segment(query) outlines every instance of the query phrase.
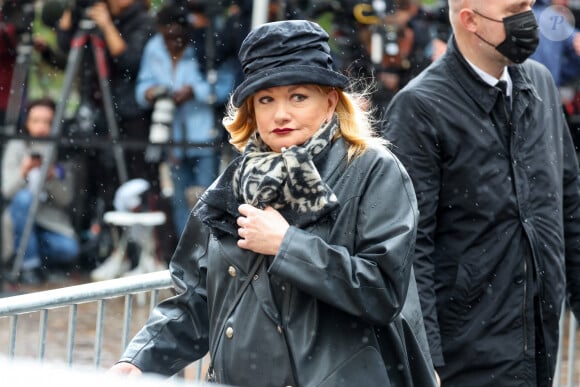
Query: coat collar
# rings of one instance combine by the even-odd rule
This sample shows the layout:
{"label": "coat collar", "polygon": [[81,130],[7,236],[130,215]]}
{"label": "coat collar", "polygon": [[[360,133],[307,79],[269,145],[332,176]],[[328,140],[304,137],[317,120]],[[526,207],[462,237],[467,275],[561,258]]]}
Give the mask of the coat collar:
{"label": "coat collar", "polygon": [[[491,112],[496,103],[499,93],[498,89],[485,83],[469,64],[458,49],[453,34],[448,41],[447,50],[442,59],[442,60],[449,70],[450,74],[454,74],[458,85],[465,90],[466,94],[470,96],[476,104],[488,114]],[[522,65],[509,65],[508,70],[513,83],[513,88],[514,104],[518,104],[522,98],[526,100],[525,103],[527,106],[529,98],[534,98],[541,100],[527,73]]]}

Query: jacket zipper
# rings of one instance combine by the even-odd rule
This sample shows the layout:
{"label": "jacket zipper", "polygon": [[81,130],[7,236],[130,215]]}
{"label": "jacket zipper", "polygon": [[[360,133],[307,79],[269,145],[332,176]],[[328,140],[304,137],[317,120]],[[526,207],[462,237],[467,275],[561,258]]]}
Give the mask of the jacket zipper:
{"label": "jacket zipper", "polygon": [[[528,348],[527,322],[526,315],[527,289],[528,278],[527,273],[527,259],[524,258],[523,271],[524,278],[523,285],[523,294],[524,298],[522,304],[523,333],[524,345],[524,352],[527,352]],[[508,151],[510,155],[510,160],[512,155],[511,147],[513,130],[511,118],[511,111],[513,111],[513,105],[509,110],[506,105],[511,102],[509,98],[502,93],[501,97],[503,100],[502,106],[503,105],[504,116],[506,120],[508,131]],[[514,174],[514,185],[515,183],[515,172]]]}

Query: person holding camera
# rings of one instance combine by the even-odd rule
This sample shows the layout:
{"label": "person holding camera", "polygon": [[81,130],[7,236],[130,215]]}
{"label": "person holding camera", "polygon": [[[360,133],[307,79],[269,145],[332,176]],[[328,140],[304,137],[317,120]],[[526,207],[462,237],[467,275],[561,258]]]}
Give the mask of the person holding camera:
{"label": "person holding camera", "polygon": [[39,204],[31,234],[27,242],[19,282],[23,284],[39,284],[45,281],[47,272],[50,266],[73,263],[79,253],[79,246],[72,222],[70,208],[74,198],[76,180],[75,173],[75,166],[71,160],[58,160],[49,167],[46,182],[41,181],[41,166],[48,147],[53,145],[46,141],[37,141],[33,139],[50,136],[51,125],[55,110],[55,102],[50,99],[37,99],[29,103],[25,120],[25,129],[31,140],[12,139],[7,143],[3,157],[2,168],[2,192],[5,200],[9,202],[8,208],[14,235],[14,252],[19,248],[21,239],[28,217],[34,194],[38,193]]}
{"label": "person holding camera", "polygon": [[[101,36],[106,47],[106,67],[115,119],[119,129],[121,140],[134,140],[146,142],[148,138],[150,111],[140,106],[135,99],[134,91],[141,57],[146,43],[155,32],[155,24],[146,4],[141,0],[108,0],[104,1],[84,0],[76,0],[72,8],[65,10],[56,27],[59,48],[65,53],[69,52],[72,39],[77,31],[83,27],[82,21],[92,21],[95,25],[94,30]],[[102,93],[97,82],[97,63],[90,50],[86,50],[80,76],[81,84],[81,103],[86,102],[94,110],[95,122],[87,126],[95,131],[87,135],[108,135],[108,129],[104,120],[104,114],[97,114],[103,110]],[[145,161],[142,147],[126,147],[124,151],[128,179],[144,178],[154,184],[157,182],[156,166]],[[96,179],[104,184],[108,202],[112,207],[112,196],[119,183],[110,178],[115,165],[110,165],[114,158],[109,154],[110,149],[102,149],[99,157],[95,157],[95,162],[99,164],[99,169],[104,176],[98,175]],[[110,167],[103,171],[103,166]]]}
{"label": "person holding camera", "polygon": [[[34,18],[34,8],[32,0],[12,1],[8,1],[0,0],[0,125],[3,125],[10,115],[12,113],[17,122],[13,122],[9,124],[18,124],[24,113],[24,110],[21,105],[26,99],[27,85],[25,81],[16,86],[22,88],[22,92],[17,92],[11,88],[16,74],[20,76],[28,69],[20,63],[21,69],[15,68],[18,56],[21,52],[20,47],[31,32]],[[12,105],[10,99],[16,96],[22,98]],[[9,108],[17,109],[17,112],[8,112]]]}
{"label": "person holding camera", "polygon": [[[192,204],[186,192],[193,189],[199,195],[216,177],[219,165],[212,145],[221,135],[218,130],[214,105],[225,103],[234,85],[235,77],[234,63],[228,61],[222,62],[217,69],[217,79],[212,88],[200,68],[200,61],[192,44],[187,38],[191,27],[186,13],[168,1],[157,13],[157,27],[159,32],[146,45],[137,79],[136,98],[140,105],[145,108],[155,107],[153,113],[152,142],[166,142],[170,141],[180,144],[167,149],[166,155],[170,168],[174,190],[172,200],[175,229],[179,235],[183,230]],[[163,115],[165,123],[159,122],[158,115]],[[186,143],[202,144],[202,146],[190,146]]]}

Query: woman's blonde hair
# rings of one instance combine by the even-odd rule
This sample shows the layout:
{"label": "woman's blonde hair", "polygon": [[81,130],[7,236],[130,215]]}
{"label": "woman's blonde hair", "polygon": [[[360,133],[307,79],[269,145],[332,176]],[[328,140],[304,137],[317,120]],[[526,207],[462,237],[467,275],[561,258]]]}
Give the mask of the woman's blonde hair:
{"label": "woman's blonde hair", "polygon": [[[369,147],[385,146],[389,143],[374,131],[373,127],[375,123],[372,117],[371,102],[366,91],[361,93],[347,92],[340,89],[336,89],[339,97],[335,112],[338,118],[339,129],[335,138],[342,137],[348,144],[348,157],[349,161],[363,153]],[[236,108],[230,101],[223,122],[225,128],[230,134],[230,142],[238,151],[243,151],[250,137],[256,131],[256,124],[253,98],[248,97],[240,107]],[[336,88],[326,86],[317,86],[321,92],[327,94]]]}

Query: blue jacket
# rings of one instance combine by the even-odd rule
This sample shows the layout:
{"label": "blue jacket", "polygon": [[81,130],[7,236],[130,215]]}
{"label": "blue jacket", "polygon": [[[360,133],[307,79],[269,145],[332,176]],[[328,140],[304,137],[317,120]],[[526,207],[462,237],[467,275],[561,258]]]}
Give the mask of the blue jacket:
{"label": "blue jacket", "polygon": [[570,28],[573,33],[563,40],[561,40],[562,31],[555,30],[552,37],[549,30],[564,27],[552,25],[551,22],[553,13],[542,16],[543,12],[548,9],[548,5],[542,5],[542,2],[537,2],[532,9],[539,23],[540,28],[539,45],[531,58],[541,63],[546,66],[552,75],[557,86],[567,83],[580,75],[580,57],[576,53],[573,46],[574,36],[579,30]]}
{"label": "blue jacket", "polygon": [[[219,135],[216,124],[215,107],[220,104],[224,104],[233,88],[235,75],[231,62],[224,62],[218,70],[217,82],[215,84],[216,106],[210,104],[211,86],[201,71],[195,51],[192,45],[187,46],[182,57],[174,68],[161,34],[156,34],[148,43],[145,48],[137,80],[136,93],[137,102],[144,107],[151,107],[150,103],[145,99],[145,91],[154,86],[164,86],[173,91],[179,90],[185,85],[191,86],[194,92],[194,98],[185,102],[175,110],[171,139],[176,142],[207,143],[213,142]],[[187,156],[192,157],[210,154],[214,151],[211,147],[190,147],[187,151]],[[177,147],[172,152],[173,157],[183,158],[183,150]]]}

